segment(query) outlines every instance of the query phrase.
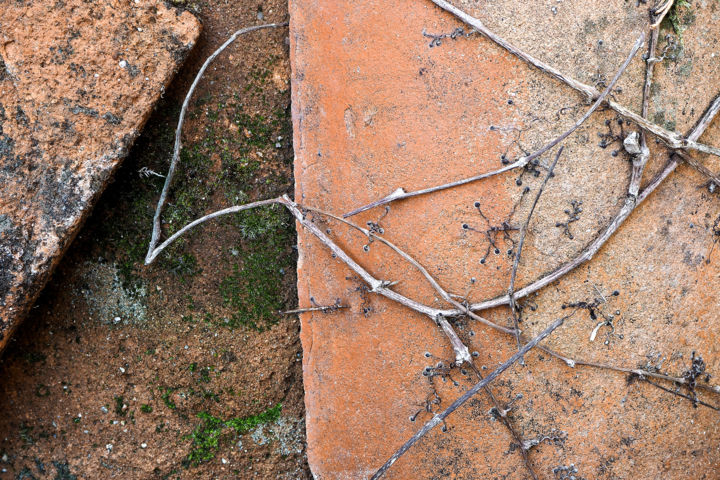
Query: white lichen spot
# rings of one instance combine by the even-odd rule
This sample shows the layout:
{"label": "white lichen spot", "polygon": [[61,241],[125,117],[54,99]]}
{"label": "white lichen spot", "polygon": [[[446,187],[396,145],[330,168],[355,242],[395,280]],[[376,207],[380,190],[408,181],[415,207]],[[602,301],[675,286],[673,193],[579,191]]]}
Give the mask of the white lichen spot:
{"label": "white lichen spot", "polygon": [[118,268],[115,263],[87,262],[82,266],[80,278],[73,290],[76,296],[81,296],[87,305],[90,317],[107,324],[142,325],[147,322],[147,313],[146,302],[147,292],[145,286],[139,282],[133,285],[123,282]]}
{"label": "white lichen spot", "polygon": [[250,435],[253,441],[260,445],[271,443],[275,444],[275,452],[282,455],[298,454],[302,452],[304,439],[303,428],[303,424],[304,420],[290,417],[281,417],[275,422],[261,425],[254,430]]}

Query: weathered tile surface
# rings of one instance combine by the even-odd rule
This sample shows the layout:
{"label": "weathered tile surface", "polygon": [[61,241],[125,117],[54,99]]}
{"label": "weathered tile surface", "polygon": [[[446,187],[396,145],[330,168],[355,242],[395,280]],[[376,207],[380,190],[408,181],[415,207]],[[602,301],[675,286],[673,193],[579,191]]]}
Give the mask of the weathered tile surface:
{"label": "weathered tile surface", "polygon": [[201,26],[192,15],[167,6],[166,2],[153,0],[118,1],[106,0],[92,2],[69,0],[56,2],[0,0],[0,195],[0,351],[44,284],[65,248],[71,242],[83,219],[131,144],[174,73],[196,41]]}
{"label": "weathered tile surface", "polygon": [[[463,25],[425,0],[377,1],[294,0],[291,4],[291,43],[296,162],[296,201],[341,214],[401,187],[413,190],[501,167],[502,155],[512,158],[538,147],[570,126],[588,108],[580,95],[511,56],[478,34],[449,39],[433,47],[422,32],[449,33]],[[563,304],[605,300],[592,311],[581,309],[546,343],[577,357],[618,365],[653,368],[681,376],[689,367],[693,350],[704,357],[709,374],[720,376],[717,335],[720,298],[720,253],[716,247],[720,201],[697,173],[682,165],[637,211],[593,260],[524,302],[524,330],[531,336],[568,311]],[[361,281],[306,232],[299,231],[299,304],[332,304],[338,298],[352,307],[330,314],[306,313],[302,320],[309,462],[319,479],[366,478],[431,416],[424,411],[409,421],[433,397],[433,383],[445,408],[471,384],[471,378],[456,370],[451,378],[428,380],[422,369],[453,358],[443,334],[430,320],[363,290]],[[535,351],[493,384],[494,393],[504,404],[515,398],[511,418],[526,441],[550,436],[529,452],[540,478],[713,478],[720,467],[720,431],[716,412],[615,372],[570,367]],[[441,193],[397,203],[379,222],[388,238],[419,259],[448,290],[476,301],[505,293],[509,283],[511,241],[497,237],[497,254],[483,232],[489,227],[475,206],[476,201],[492,226],[520,226],[545,171],[517,172]],[[619,210],[628,187],[630,161],[617,142],[600,148],[608,129],[621,133],[613,112],[602,111],[572,136],[532,220],[518,279],[520,287],[575,256]],[[647,3],[584,0],[576,2],[498,0],[460,3],[503,36],[588,84],[599,85],[612,77],[647,22]],[[434,430],[390,470],[387,478],[528,478],[516,445],[504,427],[490,416],[491,403],[482,393],[447,420],[448,431]],[[665,127],[686,133],[719,90],[720,73],[716,62],[720,9],[716,1],[697,1],[682,16],[682,45],[668,46],[665,26],[659,48],[669,54],[657,67],[657,81],[651,100],[651,118]],[[444,305],[421,277],[383,246],[347,229],[317,219],[342,246],[379,278],[397,282],[396,291],[436,306]],[[464,319],[456,323],[461,335],[478,354],[477,364],[491,370],[515,351],[515,340]],[[614,98],[638,112],[644,65],[639,55],[621,81]],[[668,155],[655,141],[644,184],[662,167]],[[582,214],[569,226],[572,238],[555,224],[565,222],[572,201],[582,201]],[[602,314],[613,316],[614,329],[600,327],[594,342],[589,339]],[[507,325],[510,311],[503,308],[483,313],[490,319]],[[361,225],[382,218],[382,208],[353,217]],[[720,146],[718,122],[701,139]],[[695,156],[716,172],[720,169],[718,159]],[[708,403],[720,405],[720,398],[701,394]]]}

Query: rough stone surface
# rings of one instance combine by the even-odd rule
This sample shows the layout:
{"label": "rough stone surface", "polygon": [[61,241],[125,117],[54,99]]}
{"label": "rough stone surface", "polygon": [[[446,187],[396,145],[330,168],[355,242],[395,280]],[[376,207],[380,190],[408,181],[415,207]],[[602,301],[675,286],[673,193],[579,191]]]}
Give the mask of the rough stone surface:
{"label": "rough stone surface", "polygon": [[[401,186],[413,190],[501,167],[503,155],[510,159],[537,148],[570,126],[588,108],[579,94],[520,61],[478,34],[443,39],[438,46],[422,33],[450,33],[463,24],[425,0],[377,1],[294,0],[291,4],[291,42],[296,163],[296,201],[340,214],[384,196]],[[720,302],[720,253],[717,248],[720,201],[697,172],[681,165],[589,262],[522,303],[524,331],[532,337],[564,313],[563,304],[600,301],[592,310],[581,308],[546,344],[583,359],[682,375],[690,366],[693,350],[703,357],[712,382],[720,381],[717,310]],[[422,370],[454,358],[444,335],[429,319],[367,292],[358,278],[304,230],[299,232],[299,305],[346,303],[351,307],[331,314],[307,313],[302,318],[309,463],[319,479],[367,478],[431,416],[424,408],[444,409],[474,381],[460,370],[428,379]],[[715,478],[720,467],[720,430],[717,412],[619,373],[582,367],[572,368],[535,350],[491,386],[503,405],[515,398],[510,419],[525,440],[541,440],[528,454],[540,478]],[[507,292],[512,259],[508,254],[519,234],[499,235],[492,246],[484,232],[491,226],[521,226],[546,169],[539,167],[537,177],[530,171],[513,173],[393,205],[386,217],[379,208],[353,218],[362,225],[379,221],[387,237],[421,261],[445,288],[474,302]],[[602,136],[621,130],[612,111],[600,111],[565,143],[566,149],[532,219],[517,282],[524,285],[579,253],[621,208],[627,189],[631,164],[619,140]],[[499,34],[582,81],[600,86],[612,77],[646,24],[649,4],[620,1],[516,1],[466,2],[461,4]],[[663,25],[659,50],[667,55],[657,66],[650,118],[668,128],[686,133],[717,93],[720,77],[716,58],[720,5],[713,1],[698,1],[678,10],[679,37],[668,22]],[[492,419],[490,401],[482,392],[447,420],[447,433],[436,428],[390,469],[386,478],[529,478],[516,444],[501,423]],[[316,219],[338,243],[378,278],[398,282],[394,290],[439,308],[444,305],[425,281],[388,249],[336,223]],[[516,351],[514,339],[462,318],[454,324],[477,357],[476,364],[490,371]],[[639,112],[644,65],[639,55],[619,83],[616,100]],[[655,140],[643,184],[662,168],[668,153]],[[508,308],[483,312],[491,321],[510,323]],[[717,121],[700,140],[719,146],[720,134]],[[569,220],[573,201],[582,201],[582,211],[566,230],[557,224]],[[611,315],[614,329],[603,325],[592,342],[591,333],[602,319]],[[695,156],[716,172],[719,159]],[[719,397],[699,392],[703,401],[720,406]]]}
{"label": "rough stone surface", "polygon": [[0,196],[0,351],[46,281],[63,252],[72,240],[88,211],[132,143],[174,73],[196,41],[200,28],[198,21],[189,13],[169,7],[162,1],[104,1],[90,3],[79,0],[59,2],[1,0],[0,5],[0,184],[3,190]]}

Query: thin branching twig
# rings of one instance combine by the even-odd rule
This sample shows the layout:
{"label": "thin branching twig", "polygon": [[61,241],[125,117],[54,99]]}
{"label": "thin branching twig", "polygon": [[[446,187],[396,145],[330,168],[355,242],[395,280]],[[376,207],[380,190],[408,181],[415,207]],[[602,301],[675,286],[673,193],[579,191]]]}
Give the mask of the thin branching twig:
{"label": "thin branching twig", "polygon": [[[641,116],[647,119],[649,112],[649,105],[654,67],[656,61],[655,57],[659,33],[656,28],[651,28],[649,45],[645,60],[646,64],[645,78],[643,87],[642,98]],[[631,177],[628,189],[629,194],[636,197],[639,192],[641,182],[644,169],[650,155],[649,149],[647,145],[647,136],[645,130],[641,130],[639,136],[640,141],[638,146],[638,150],[633,156]]]}
{"label": "thin branching twig", "polygon": [[303,308],[294,309],[290,310],[280,311],[278,313],[285,315],[306,313],[311,312],[319,311],[325,313],[331,313],[336,311],[340,309],[345,309],[350,307],[346,305],[337,304],[332,305]]}
{"label": "thin branching twig", "polygon": [[578,129],[600,106],[610,93],[623,73],[627,68],[630,62],[644,42],[644,33],[636,41],[628,57],[616,73],[613,79],[603,92],[599,95],[597,99],[581,118],[576,121],[574,125],[539,149],[529,155],[521,157],[514,162],[497,170],[448,183],[406,193],[402,186],[384,198],[353,210],[345,214],[346,218],[375,207],[387,204],[395,201],[432,193],[470,183],[501,174],[511,170],[524,167],[557,145]]}
{"label": "thin branching twig", "polygon": [[382,236],[376,233],[362,227],[344,218],[322,210],[311,207],[304,206],[302,207],[308,211],[314,212],[341,222],[361,232],[370,239],[377,240],[384,244],[394,251],[414,267],[425,277],[428,282],[443,299],[457,308],[464,314],[466,314],[475,320],[488,326],[494,329],[505,333],[514,334],[513,329],[507,328],[490,321],[470,311],[441,286],[438,282],[419,261]]}
{"label": "thin branching twig", "polygon": [[[493,393],[489,384],[482,387],[488,395],[501,422],[506,427],[516,443],[523,459],[526,468],[530,474],[533,480],[538,480],[538,476],[529,458],[529,449],[525,447],[526,443],[522,438],[520,434],[514,426],[508,416],[509,408],[504,408]],[[474,364],[469,364],[479,381],[485,380],[480,371]]]}
{"label": "thin branching twig", "polygon": [[157,247],[149,251],[145,261],[146,265],[152,263],[157,256],[166,248],[186,232],[195,227],[209,220],[222,216],[262,206],[282,203],[280,197],[258,201],[242,205],[229,207],[209,214],[195,220],[184,226],[167,239]]}
{"label": "thin branching twig", "polygon": [[468,390],[441,413],[437,414],[429,421],[414,435],[397,450],[376,472],[371,478],[371,480],[376,480],[382,477],[389,468],[406,452],[432,429],[443,422],[448,416],[465,403],[476,394],[484,387],[488,385],[523,356],[562,324],[568,317],[559,318],[524,346],[509,359],[492,372],[486,377]]}
{"label": "thin branching twig", "polygon": [[[674,152],[663,170],[655,176],[639,194],[636,199],[628,196],[620,210],[596,238],[577,256],[551,272],[534,281],[530,284],[518,290],[515,294],[516,299],[524,297],[533,293],[558,280],[580,265],[591,259],[624,222],[635,209],[639,205],[673,172],[683,157],[683,153]],[[702,119],[688,134],[688,138],[699,138],[720,110],[720,94],[707,110]],[[504,295],[495,298],[471,304],[470,309],[474,311],[480,311],[509,304],[509,296]],[[452,316],[453,311],[446,311],[441,314]]]}
{"label": "thin branching twig", "polygon": [[[492,41],[512,54],[584,94],[590,99],[597,99],[601,93],[596,89],[576,80],[548,64],[530,55],[490,30],[477,18],[458,8],[445,0],[431,0],[435,5],[452,14],[478,31]],[[664,141],[670,148],[677,149],[694,150],[720,156],[720,148],[699,143],[696,139],[684,138],[677,133],[665,129],[658,125],[651,122],[610,98],[607,101],[607,105],[623,117],[632,121],[645,130],[652,133]]]}
{"label": "thin branching twig", "polygon": [[653,30],[657,30],[667,14],[669,13],[673,6],[675,0],[662,0],[662,2],[651,10],[651,14],[655,17],[651,27]]}
{"label": "thin branching twig", "polygon": [[182,129],[187,109],[191,98],[199,82],[211,62],[222,52],[240,36],[258,30],[282,27],[288,26],[289,23],[269,24],[247,27],[237,31],[224,43],[210,55],[202,65],[185,97],[181,109],[175,133],[175,138],[173,154],[169,169],[167,173],[161,194],[156,209],[153,220],[153,227],[149,246],[145,261],[146,264],[150,264],[160,251],[155,248],[159,241],[161,233],[161,214],[167,198],[179,157],[182,146]]}
{"label": "thin branching twig", "polygon": [[561,145],[548,171],[535,196],[527,217],[521,228],[517,247],[511,272],[510,281],[508,290],[509,304],[513,318],[516,339],[518,350],[521,348],[521,340],[520,335],[518,310],[515,301],[515,283],[518,269],[522,254],[522,252],[530,221],[538,202],[549,179],[553,176],[553,172],[562,153],[563,148]]}
{"label": "thin branching twig", "polygon": [[649,380],[645,379],[645,383],[646,382],[662,390],[690,401],[695,405],[701,405],[716,411],[720,411],[720,407],[713,405],[678,391],[670,389],[664,386]]}

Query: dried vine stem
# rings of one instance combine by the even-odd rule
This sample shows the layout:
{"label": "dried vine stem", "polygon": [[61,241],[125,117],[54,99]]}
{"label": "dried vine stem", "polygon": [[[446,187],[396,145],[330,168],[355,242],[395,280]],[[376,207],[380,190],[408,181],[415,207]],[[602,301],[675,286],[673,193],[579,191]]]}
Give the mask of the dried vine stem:
{"label": "dried vine stem", "polygon": [[[601,93],[593,87],[582,83],[563,73],[554,67],[534,57],[513,45],[487,28],[479,19],[456,7],[445,0],[430,0],[436,5],[474,28],[492,41],[512,54],[548,74],[556,78],[574,89],[584,94],[590,99],[597,99]],[[634,122],[643,129],[652,133],[663,140],[669,147],[674,149],[695,150],[720,157],[720,148],[699,143],[694,139],[684,138],[677,133],[665,129],[658,125],[651,122],[629,109],[611,99],[607,99],[607,105],[622,116]]]}
{"label": "dried vine stem", "polygon": [[[718,94],[711,103],[697,123],[688,135],[688,138],[695,140],[699,139],[715,118],[720,110],[720,94]],[[683,154],[683,152],[679,152],[677,153]]]}
{"label": "dried vine stem", "polygon": [[252,209],[257,207],[281,203],[280,198],[274,198],[250,203],[242,205],[229,207],[206,215],[191,222],[183,227],[167,239],[159,246],[149,251],[144,263],[148,265],[153,262],[156,257],[166,248],[186,232],[194,227],[214,218],[233,213],[237,213],[245,210]]}
{"label": "dried vine stem", "polygon": [[[659,34],[658,29],[651,27],[650,38],[646,60],[645,80],[643,85],[641,115],[643,118],[647,118],[649,111],[649,102],[655,62],[655,56]],[[647,136],[645,131],[641,129],[639,136],[640,139],[639,150],[633,157],[631,178],[628,190],[629,194],[635,196],[639,193],[640,186],[644,169],[650,155],[649,149],[647,145]]]}
{"label": "dried vine stem", "polygon": [[665,17],[669,12],[671,10],[675,0],[663,0],[663,2],[657,6],[652,9],[652,14],[657,17],[653,23],[652,22],[651,28],[656,29],[659,27]]}
{"label": "dried vine stem", "polygon": [[[688,136],[688,138],[695,140],[699,139],[720,111],[720,94],[718,94],[711,103]],[[674,155],[680,159],[684,160],[689,165],[702,174],[706,176],[718,186],[720,186],[720,176],[711,171],[684,151],[675,151]]]}
{"label": "dried vine stem", "polygon": [[690,400],[694,404],[698,404],[706,407],[716,411],[720,411],[720,408],[716,406],[682,393],[678,391],[672,390],[664,386],[651,381],[646,379],[645,381],[650,384],[662,390],[677,396]]}
{"label": "dried vine stem", "polygon": [[[435,279],[420,262],[385,238],[346,219],[313,207],[303,207],[305,210],[331,218],[349,226],[361,232],[371,240],[377,240],[386,245],[418,270],[441,297],[447,302],[452,304],[461,309],[465,309],[466,314],[480,322],[504,333],[514,334],[513,330],[496,324],[487,320],[468,310],[453,298]],[[499,415],[501,420],[519,447],[526,468],[534,480],[538,478],[530,462],[527,449],[524,448],[524,443],[521,436],[514,427],[507,416],[507,411],[500,403],[488,385],[484,388]],[[451,345],[457,339],[461,341],[449,322],[444,317],[440,317],[439,324],[451,341]],[[470,357],[466,363],[480,381],[484,379],[481,373]],[[456,350],[456,362],[458,362],[458,350]],[[459,351],[463,352],[467,350],[467,346]]]}
{"label": "dried vine stem", "polygon": [[340,309],[345,309],[350,307],[346,305],[334,304],[336,305],[322,306],[296,309],[283,311],[279,311],[278,313],[285,315],[305,313],[309,312],[320,311],[324,313],[328,313],[336,311]]}
{"label": "dried vine stem", "polygon": [[[546,347],[539,345],[538,349],[552,356],[561,360],[571,367],[582,366],[619,372],[622,373],[636,375],[641,379],[653,378],[666,381],[680,385],[687,385],[687,380],[683,377],[677,377],[661,373],[638,368],[634,368],[622,367],[579,359],[575,359],[568,357],[563,354]],[[720,386],[714,385],[697,384],[696,388],[715,393],[720,393]]]}
{"label": "dried vine stem", "polygon": [[[688,138],[696,140],[699,139],[720,111],[720,94],[718,94],[711,103],[695,126],[688,135]],[[718,186],[720,186],[720,177],[707,168],[685,152],[681,151],[675,151],[674,156],[683,160],[701,173],[708,177]],[[677,166],[675,165],[670,172]]]}
{"label": "dried vine stem", "polygon": [[644,42],[645,35],[643,33],[636,41],[630,53],[615,75],[610,83],[593,104],[581,118],[577,120],[573,126],[530,155],[521,157],[514,162],[500,169],[437,186],[410,192],[407,192],[401,187],[382,199],[365,205],[343,215],[346,218],[367,210],[396,201],[452,188],[501,174],[511,170],[524,167],[557,145],[578,129],[600,106],[610,93]]}
{"label": "dried vine stem", "polygon": [[146,264],[150,264],[160,251],[155,248],[160,239],[161,231],[161,213],[166,201],[169,190],[176,168],[182,146],[182,129],[187,109],[191,98],[199,82],[211,62],[223,51],[240,36],[258,30],[282,27],[287,27],[289,23],[269,24],[247,27],[237,31],[224,43],[207,58],[198,72],[191,86],[186,95],[182,105],[175,134],[174,150],[171,162],[155,212],[153,222],[153,227],[149,246],[145,261]]}
{"label": "dried vine stem", "polygon": [[344,218],[316,208],[303,206],[303,209],[331,218],[349,226],[361,232],[370,239],[377,240],[386,245],[418,270],[424,277],[432,287],[444,300],[457,308],[462,314],[466,314],[475,320],[499,331],[510,334],[515,334],[514,330],[497,324],[477,315],[473,312],[469,310],[444,289],[419,261],[382,236],[358,225]]}
{"label": "dried vine stem", "polygon": [[519,326],[519,317],[515,300],[515,283],[524,243],[527,233],[530,221],[538,202],[549,179],[553,176],[553,172],[562,153],[563,148],[561,145],[546,175],[535,196],[527,217],[521,228],[518,244],[513,263],[508,290],[509,305],[513,316],[514,327],[518,350],[521,348],[521,340]]}
{"label": "dried vine stem", "polygon": [[279,197],[231,207],[208,214],[186,225],[160,245],[146,261],[146,265],[152,263],[159,253],[182,235],[191,229],[209,220],[229,214],[262,206],[277,204],[282,205],[288,209],[298,221],[302,225],[317,237],[330,249],[334,256],[341,260],[364,280],[370,287],[370,291],[381,295],[420,313],[427,315],[441,327],[450,340],[456,355],[457,364],[473,361],[470,353],[440,310],[426,305],[406,297],[388,288],[395,283],[377,279],[355,261],[311,222],[306,219],[301,206],[292,201],[287,195]]}
{"label": "dried vine stem", "polygon": [[717,186],[720,186],[720,176],[719,176],[710,170],[704,165],[700,163],[695,159],[691,156],[684,152],[676,152],[675,155],[686,163],[691,167],[700,173],[705,176],[713,183]]}
{"label": "dried vine stem", "polygon": [[[562,277],[580,265],[590,260],[607,241],[634,210],[640,204],[675,170],[683,153],[671,154],[671,159],[663,170],[634,198],[630,195],[626,197],[624,204],[618,213],[598,236],[576,257],[559,267],[555,270],[530,284],[518,290],[515,295],[516,299],[524,297],[537,291]],[[689,133],[688,138],[699,138],[720,110],[720,94],[713,102],[696,126]],[[470,310],[479,311],[509,304],[509,296],[505,295],[470,305]],[[453,312],[441,312],[445,315],[452,316]]]}
{"label": "dried vine stem", "polygon": [[371,478],[371,480],[376,480],[382,477],[385,473],[398,459],[431,430],[445,420],[448,416],[465,403],[483,388],[495,380],[495,379],[562,324],[569,317],[567,316],[555,321],[538,335],[525,345],[509,359],[492,372],[486,377],[468,390],[459,398],[452,403],[449,407],[439,414],[437,414],[429,421],[391,456],[383,466],[381,466]]}
{"label": "dried vine stem", "polygon": [[[529,449],[525,446],[526,444],[519,433],[514,427],[508,417],[509,408],[503,408],[492,391],[489,384],[486,384],[483,388],[490,398],[501,421],[505,426],[517,444],[526,468],[534,480],[538,480],[538,476],[529,459]],[[473,363],[469,365],[473,371],[478,379],[483,382],[484,378],[479,370]]]}

